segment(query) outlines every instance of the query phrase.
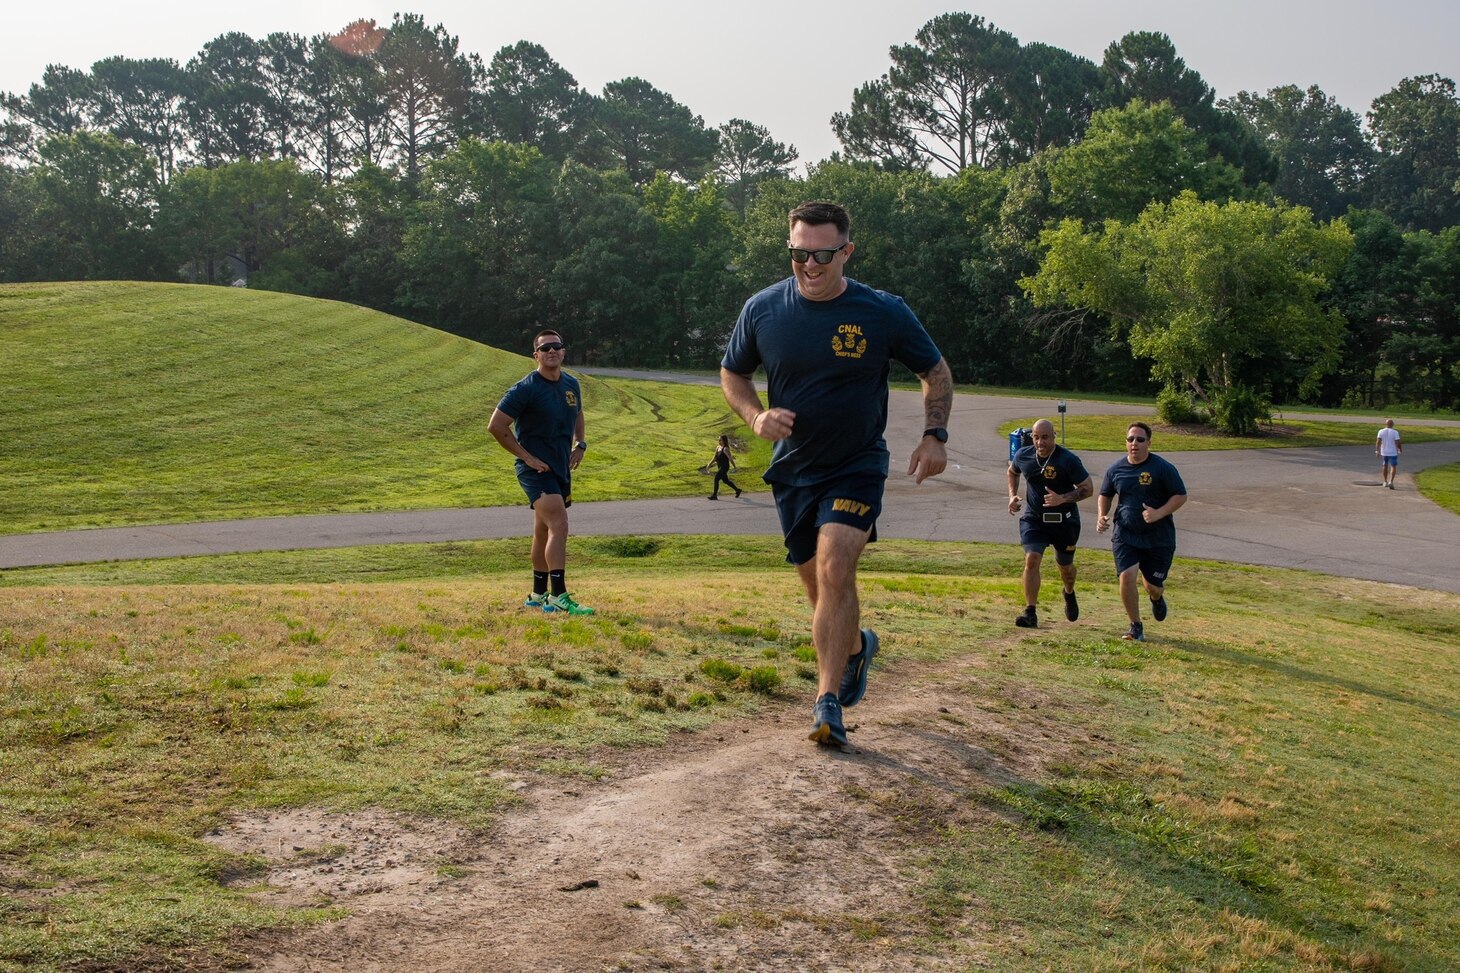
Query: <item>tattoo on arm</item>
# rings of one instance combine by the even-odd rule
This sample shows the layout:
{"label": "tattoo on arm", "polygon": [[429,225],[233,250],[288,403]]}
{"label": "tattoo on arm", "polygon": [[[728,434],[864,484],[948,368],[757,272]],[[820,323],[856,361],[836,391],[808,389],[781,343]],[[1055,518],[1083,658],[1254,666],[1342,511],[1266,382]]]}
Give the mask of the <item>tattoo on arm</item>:
{"label": "tattoo on arm", "polygon": [[941,359],[934,367],[918,375],[924,386],[924,401],[926,422],[929,427],[946,426],[951,410],[953,395],[953,385],[951,373],[945,361]]}

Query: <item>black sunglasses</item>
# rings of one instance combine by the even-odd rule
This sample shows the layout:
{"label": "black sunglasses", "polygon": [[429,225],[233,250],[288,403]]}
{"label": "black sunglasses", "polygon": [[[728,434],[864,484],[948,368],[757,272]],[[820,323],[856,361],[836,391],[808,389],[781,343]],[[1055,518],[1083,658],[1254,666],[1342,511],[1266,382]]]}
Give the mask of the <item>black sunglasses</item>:
{"label": "black sunglasses", "polygon": [[560,342],[550,342],[539,345],[534,351],[554,351],[563,350],[566,346]]}
{"label": "black sunglasses", "polygon": [[792,260],[796,263],[803,264],[812,259],[819,265],[829,264],[837,253],[844,249],[848,243],[844,243],[834,248],[811,250],[800,248],[788,247],[788,251]]}
{"label": "black sunglasses", "polygon": [[1142,443],[1148,441],[1146,437],[1127,436],[1125,440],[1129,443]]}

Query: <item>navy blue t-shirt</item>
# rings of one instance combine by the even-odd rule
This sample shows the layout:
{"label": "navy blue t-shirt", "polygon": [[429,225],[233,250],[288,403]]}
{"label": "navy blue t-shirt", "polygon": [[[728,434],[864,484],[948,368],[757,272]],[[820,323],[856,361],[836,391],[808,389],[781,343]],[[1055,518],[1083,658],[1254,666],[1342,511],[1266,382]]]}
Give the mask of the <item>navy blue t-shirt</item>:
{"label": "navy blue t-shirt", "polygon": [[1114,525],[1113,542],[1139,548],[1174,548],[1176,544],[1174,517],[1166,517],[1153,524],[1144,522],[1143,511],[1145,506],[1160,508],[1173,496],[1186,495],[1187,491],[1176,467],[1156,454],[1149,454],[1146,462],[1133,466],[1124,455],[1110,466],[1104,476],[1099,493],[1105,497],[1120,495],[1112,517]]}
{"label": "navy blue t-shirt", "polygon": [[[538,371],[533,371],[509,389],[498,404],[498,410],[514,419],[514,434],[521,445],[530,453],[547,463],[556,475],[565,482],[570,482],[569,460],[573,448],[578,416],[582,410],[580,385],[577,380],[564,371],[556,381],[546,379]],[[520,472],[529,468],[519,458],[516,462]]]}
{"label": "navy blue t-shirt", "polygon": [[[1011,461],[1013,468],[1024,476],[1027,484],[1025,509],[1021,519],[1040,520],[1043,511],[1046,488],[1052,488],[1057,493],[1068,493],[1090,476],[1077,455],[1057,444],[1047,461],[1039,461],[1034,444],[1019,449]],[[1066,515],[1066,520],[1079,521],[1078,503],[1061,505],[1058,510]]]}
{"label": "navy blue t-shirt", "polygon": [[763,364],[767,371],[769,405],[796,412],[792,435],[775,444],[772,462],[764,476],[765,481],[800,487],[851,474],[888,475],[889,456],[883,437],[887,421],[889,364],[894,358],[919,375],[934,367],[943,357],[924,328],[902,299],[848,279],[845,292],[830,301],[810,301],[800,294],[794,276],[758,292],[746,302],[730,338],[721,366],[736,374],[748,375]]}

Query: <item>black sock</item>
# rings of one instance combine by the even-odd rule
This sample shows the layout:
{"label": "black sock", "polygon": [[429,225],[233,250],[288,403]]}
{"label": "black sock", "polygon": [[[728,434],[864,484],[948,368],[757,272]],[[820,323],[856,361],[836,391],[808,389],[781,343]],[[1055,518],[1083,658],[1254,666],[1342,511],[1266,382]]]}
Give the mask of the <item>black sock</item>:
{"label": "black sock", "polygon": [[548,587],[548,572],[541,572],[533,570],[533,593],[538,594],[546,594]]}
{"label": "black sock", "polygon": [[551,583],[551,592],[554,596],[564,594],[566,590],[565,581],[565,569],[561,569],[551,571],[547,574]]}

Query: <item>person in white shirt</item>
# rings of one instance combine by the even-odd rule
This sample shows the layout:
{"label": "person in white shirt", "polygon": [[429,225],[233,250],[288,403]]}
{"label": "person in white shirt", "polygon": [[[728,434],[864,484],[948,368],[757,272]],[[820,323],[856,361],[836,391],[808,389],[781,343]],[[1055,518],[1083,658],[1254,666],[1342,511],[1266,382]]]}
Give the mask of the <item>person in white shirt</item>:
{"label": "person in white shirt", "polygon": [[1381,457],[1382,462],[1381,469],[1382,486],[1394,490],[1394,479],[1397,474],[1398,459],[1402,451],[1401,436],[1392,419],[1387,419],[1384,427],[1377,431],[1375,454]]}

